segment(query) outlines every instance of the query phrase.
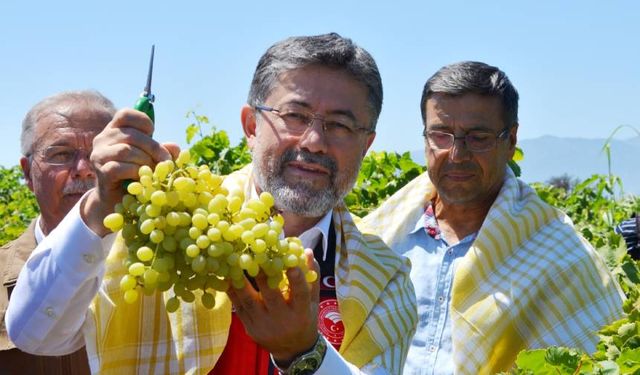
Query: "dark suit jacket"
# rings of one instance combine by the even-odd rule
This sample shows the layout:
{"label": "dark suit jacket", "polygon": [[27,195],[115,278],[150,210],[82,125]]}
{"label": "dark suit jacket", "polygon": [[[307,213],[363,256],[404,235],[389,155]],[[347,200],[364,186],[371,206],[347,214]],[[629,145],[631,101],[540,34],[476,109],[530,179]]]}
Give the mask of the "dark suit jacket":
{"label": "dark suit jacket", "polygon": [[36,248],[35,231],[36,219],[20,237],[0,248],[0,299],[0,375],[27,374],[46,374],[50,375],[67,374],[90,374],[87,355],[84,347],[71,354],[62,356],[38,356],[19,351],[10,340],[7,334],[4,319],[10,296],[20,271],[31,253]]}

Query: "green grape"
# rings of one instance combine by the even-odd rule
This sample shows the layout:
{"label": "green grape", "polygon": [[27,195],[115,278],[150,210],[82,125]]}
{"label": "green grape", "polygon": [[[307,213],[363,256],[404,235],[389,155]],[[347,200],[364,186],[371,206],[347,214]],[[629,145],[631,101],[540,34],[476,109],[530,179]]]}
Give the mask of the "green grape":
{"label": "green grape", "polygon": [[205,271],[206,265],[207,265],[206,258],[202,255],[197,255],[193,260],[191,264],[191,266],[192,270],[196,273],[200,273],[204,271]]}
{"label": "green grape", "polygon": [[246,218],[236,223],[239,225],[243,227],[245,231],[246,230],[252,230],[256,225],[256,220],[253,218]]}
{"label": "green grape", "polygon": [[287,268],[292,268],[298,266],[298,258],[296,255],[292,254],[288,254],[288,255],[284,257],[284,263]]}
{"label": "green grape", "polygon": [[260,254],[264,254],[267,248],[267,245],[265,241],[261,239],[256,239],[252,245],[251,246],[251,247],[253,251],[256,255]]}
{"label": "green grape", "polygon": [[278,233],[274,230],[273,229],[269,229],[265,235],[264,237],[266,245],[269,247],[276,245],[278,243],[279,237]]}
{"label": "green grape", "polygon": [[191,239],[195,240],[202,235],[202,230],[196,227],[191,227],[188,232]]}
{"label": "green grape", "polygon": [[198,213],[192,216],[192,225],[200,230],[206,229],[205,228],[209,225],[206,215],[205,215]]}
{"label": "green grape", "polygon": [[182,293],[181,297],[184,302],[191,303],[195,301],[195,297],[194,293],[188,290],[186,290]]}
{"label": "green grape", "polygon": [[138,182],[131,182],[127,187],[127,192],[132,195],[138,195],[142,194],[143,188],[142,184]]}
{"label": "green grape", "polygon": [[218,260],[217,260],[213,257],[206,257],[206,266],[207,272],[211,273],[216,271],[220,268],[220,264]]}
{"label": "green grape", "polygon": [[150,261],[153,257],[154,253],[152,249],[146,246],[143,246],[138,249],[136,253],[137,256],[140,261],[145,262]]}
{"label": "green grape", "polygon": [[164,239],[164,234],[161,230],[157,229],[156,229],[151,232],[149,237],[152,242],[156,244],[157,244],[161,243]]}
{"label": "green grape", "polygon": [[144,165],[139,168],[138,173],[139,177],[148,176],[148,177],[152,177],[153,175],[153,171],[150,166]]}
{"label": "green grape", "polygon": [[248,245],[252,245],[255,241],[255,237],[254,232],[250,230],[245,230],[247,231],[242,232],[241,236],[241,240],[246,244]]}
{"label": "green grape", "polygon": [[155,270],[153,268],[149,268],[144,272],[143,276],[144,284],[147,286],[156,284],[158,279],[159,273]]}
{"label": "green grape", "polygon": [[249,228],[253,231],[255,238],[260,238],[265,237],[269,230],[269,225],[265,223],[257,223],[251,228]]}
{"label": "green grape", "polygon": [[210,226],[216,226],[217,224],[220,220],[220,216],[216,213],[211,213],[207,215],[207,222],[208,222]]}
{"label": "green grape", "polygon": [[137,290],[135,289],[131,289],[124,292],[124,301],[129,304],[136,302],[139,297],[139,294]]}
{"label": "green grape", "polygon": [[241,254],[238,260],[238,264],[242,269],[247,270],[254,262],[253,258],[251,255],[244,253],[246,254]]}
{"label": "green grape", "polygon": [[[144,175],[142,176],[140,176],[140,180],[139,180],[143,187],[146,188],[152,187],[153,183],[153,179],[152,176]],[[150,197],[149,195],[148,199]]]}
{"label": "green grape", "polygon": [[255,262],[253,262],[248,266],[247,270],[246,268],[248,274],[252,277],[256,277],[258,274],[260,270],[260,269],[259,265]]}
{"label": "green grape", "polygon": [[237,265],[240,257],[237,253],[233,252],[234,253],[229,254],[226,259],[228,265],[233,266]]}
{"label": "green grape", "polygon": [[312,270],[305,272],[305,278],[308,283],[312,283],[316,281],[318,277],[317,272],[313,270]]}
{"label": "green grape", "polygon": [[166,220],[164,216],[159,216],[155,218],[154,219],[154,225],[156,229],[164,229],[167,225]]}
{"label": "green grape", "polygon": [[151,219],[145,219],[140,225],[140,232],[144,234],[150,234],[155,228],[155,224],[153,220]]}
{"label": "green grape", "polygon": [[191,158],[190,156],[190,152],[187,150],[182,150],[179,154],[178,158],[175,161],[176,166],[181,167],[189,162]]}
{"label": "green grape", "polygon": [[200,249],[204,249],[208,248],[211,242],[207,235],[200,235],[196,240],[196,244]]}
{"label": "green grape", "polygon": [[188,177],[179,177],[174,180],[173,185],[178,193],[189,193],[194,192],[196,183],[195,184],[194,180]]}
{"label": "green grape", "polygon": [[103,225],[112,231],[115,232],[119,230],[123,227],[124,223],[124,218],[122,214],[118,213],[114,213],[107,215],[103,220]]}
{"label": "green grape", "polygon": [[213,294],[208,293],[204,293],[201,298],[202,305],[206,308],[209,309],[213,309],[213,308],[215,305],[215,298]]}
{"label": "green grape", "polygon": [[237,224],[231,224],[227,230],[226,231],[222,231],[223,238],[227,241],[231,242],[234,241],[239,238],[242,233],[245,229],[243,227]]}
{"label": "green grape", "polygon": [[180,224],[180,215],[177,213],[172,211],[166,214],[166,220],[169,225],[176,227]]}
{"label": "green grape", "polygon": [[240,209],[242,205],[242,200],[240,197],[236,196],[232,196],[228,201],[227,209],[233,214],[233,213],[237,213]]}
{"label": "green grape", "polygon": [[136,277],[133,276],[129,274],[123,276],[120,282],[120,287],[122,291],[131,290],[129,289],[134,289],[137,285]]}
{"label": "green grape", "polygon": [[251,199],[253,200],[249,200],[246,204],[247,207],[252,210],[258,215],[262,214],[268,210],[267,205],[260,200]]}
{"label": "green grape", "polygon": [[193,258],[199,255],[200,253],[200,249],[197,245],[193,244],[191,244],[186,248],[185,253],[188,257]]}
{"label": "green grape", "polygon": [[165,307],[168,312],[172,313],[178,310],[179,306],[180,306],[180,302],[178,298],[174,296],[174,297],[169,298],[166,303]]}
{"label": "green grape", "polygon": [[167,202],[167,196],[165,192],[163,191],[154,191],[151,195],[150,200],[153,205],[160,207],[164,206]]}
{"label": "green grape", "polygon": [[211,242],[212,241],[215,242],[220,240],[222,236],[222,235],[221,231],[218,228],[212,227],[210,228],[209,228],[207,232],[207,236]]}
{"label": "green grape", "polygon": [[[256,263],[256,264],[261,265],[268,261],[268,255],[264,252],[260,252],[262,253],[254,253],[254,259]],[[262,240],[258,240],[256,241],[260,241]]]}
{"label": "green grape", "polygon": [[213,199],[208,202],[208,211],[214,213],[223,213],[226,208],[228,204],[228,200],[225,196],[221,194],[217,194],[217,195],[213,197]]}
{"label": "green grape", "polygon": [[274,198],[270,193],[266,192],[261,192],[259,197],[260,201],[264,203],[267,208],[270,208],[274,206]]}
{"label": "green grape", "polygon": [[143,264],[139,262],[135,262],[129,266],[129,274],[133,276],[142,276],[142,275],[144,272],[144,264]]}
{"label": "green grape", "polygon": [[214,258],[218,258],[224,254],[224,246],[222,246],[218,244],[212,244],[208,247],[207,252],[207,253],[210,257]]}

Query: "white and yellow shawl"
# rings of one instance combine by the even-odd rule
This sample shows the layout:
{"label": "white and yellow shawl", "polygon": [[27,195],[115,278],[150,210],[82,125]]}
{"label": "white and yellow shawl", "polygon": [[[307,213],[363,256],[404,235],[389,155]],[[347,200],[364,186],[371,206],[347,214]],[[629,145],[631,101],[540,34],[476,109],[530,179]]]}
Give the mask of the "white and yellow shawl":
{"label": "white and yellow shawl", "polygon": [[[226,344],[231,316],[231,305],[225,293],[216,293],[216,308],[207,311],[199,302],[199,297],[193,305],[183,303],[177,313],[166,313],[165,302],[171,295],[167,292],[141,298],[132,305],[124,303],[119,281],[125,270],[121,263],[127,251],[121,239],[112,249],[106,263],[106,272],[99,293],[92,303],[85,328],[85,337],[92,371],[104,374],[136,373],[181,374],[207,374],[214,366]],[[359,367],[372,362],[387,369],[392,374],[400,374],[407,353],[409,338],[414,334],[417,317],[414,290],[409,278],[409,261],[395,254],[376,236],[362,234],[357,230],[349,213],[342,204],[334,209],[333,220],[336,231],[336,252],[339,256],[339,262],[336,266],[336,288],[339,307],[345,328],[345,333],[340,352],[346,360]],[[243,187],[247,185],[251,171],[249,166],[225,178],[225,185]]]}
{"label": "white and yellow shawl", "polygon": [[[455,271],[451,305],[453,350],[456,373],[467,374],[482,374],[508,370],[513,364],[517,354],[521,349],[561,345],[593,351],[598,340],[596,331],[604,325],[621,317],[623,295],[601,258],[575,230],[570,219],[559,210],[543,202],[532,188],[520,181],[508,169],[504,185],[489,212],[475,240]],[[426,202],[434,197],[435,189],[425,172],[387,200],[382,206],[358,224],[374,231],[393,249],[395,244],[410,232],[423,212]]]}

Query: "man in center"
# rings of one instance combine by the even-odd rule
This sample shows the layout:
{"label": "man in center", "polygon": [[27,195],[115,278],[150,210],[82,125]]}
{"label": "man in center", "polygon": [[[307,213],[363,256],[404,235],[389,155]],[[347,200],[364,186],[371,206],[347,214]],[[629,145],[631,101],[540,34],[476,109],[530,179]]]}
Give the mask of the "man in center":
{"label": "man in center", "polygon": [[227,295],[218,292],[214,310],[205,310],[199,303],[185,304],[174,314],[165,312],[166,295],[148,296],[126,306],[117,282],[125,271],[121,259],[127,249],[106,232],[102,220],[122,197],[121,181],[136,178],[139,165],[154,164],[176,153],[175,146],[161,145],[150,138],[154,127],[143,113],[123,109],[95,140],[92,158],[97,167],[98,187],[86,195],[30,260],[15,289],[22,298],[12,301],[7,314],[8,331],[18,346],[33,353],[52,354],[74,350],[85,340],[93,372],[256,374],[292,373],[343,374],[400,374],[416,321],[415,295],[409,277],[409,262],[393,253],[375,236],[360,234],[342,200],[355,181],[361,161],[375,136],[375,125],[382,105],[382,84],[376,64],[366,51],[336,34],[291,38],[273,45],[260,59],[251,86],[248,103],[241,110],[241,120],[254,163],[224,179],[227,186],[244,189],[246,197],[266,190],[271,193],[285,220],[285,236],[299,236],[307,249],[310,266],[314,255],[320,266],[320,280],[308,285],[298,267],[287,272],[292,298],[285,300],[278,290],[268,289],[264,277],[256,277],[257,289],[248,282],[244,289],[231,289]]}

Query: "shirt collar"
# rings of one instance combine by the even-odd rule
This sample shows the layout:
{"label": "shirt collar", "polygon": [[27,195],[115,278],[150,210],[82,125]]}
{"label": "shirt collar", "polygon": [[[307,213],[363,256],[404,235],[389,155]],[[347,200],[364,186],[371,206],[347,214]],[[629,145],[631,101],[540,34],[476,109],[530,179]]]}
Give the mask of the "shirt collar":
{"label": "shirt collar", "polygon": [[43,232],[41,228],[41,216],[40,214],[37,218],[37,222],[36,223],[34,232],[36,241],[36,244],[38,244],[45,238],[45,234]]}

